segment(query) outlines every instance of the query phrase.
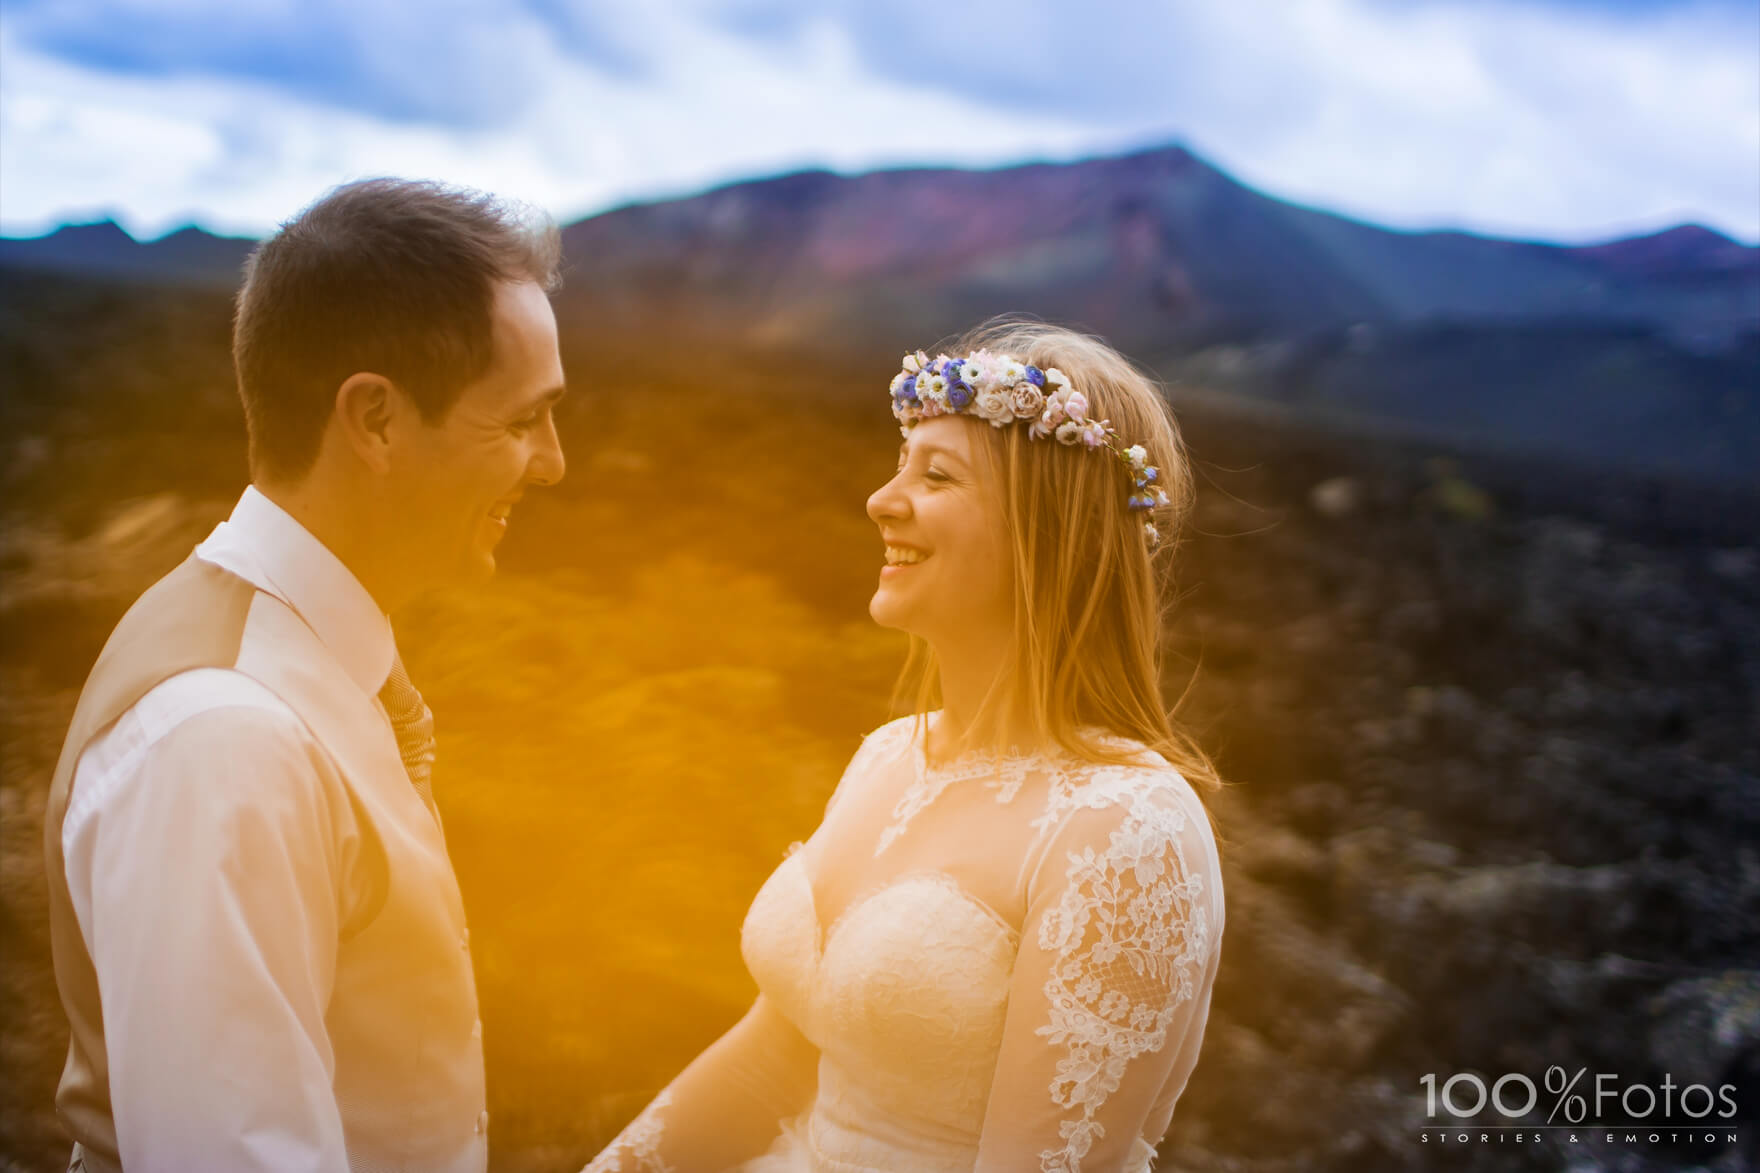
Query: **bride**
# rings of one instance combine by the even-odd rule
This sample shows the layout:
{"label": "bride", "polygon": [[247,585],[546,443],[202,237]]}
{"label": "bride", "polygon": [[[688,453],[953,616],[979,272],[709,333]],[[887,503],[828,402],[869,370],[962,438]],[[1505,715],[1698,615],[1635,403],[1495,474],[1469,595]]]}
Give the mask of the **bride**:
{"label": "bride", "polygon": [[1176,428],[1156,387],[1104,343],[1053,326],[1004,320],[977,329],[940,356],[908,355],[890,393],[904,436],[897,473],[867,501],[886,550],[870,612],[877,622],[911,633],[917,712],[871,732],[850,762],[815,833],[789,854],[756,895],[743,926],[742,954],[761,992],[747,1015],[693,1062],[588,1167],[588,1173],[916,1173],[1144,1173],[1197,1060],[1217,968],[1225,913],[1216,841],[1200,793],[1220,786],[1205,756],[1171,724],[1161,702],[1158,642],[1171,549],[1192,488]]}

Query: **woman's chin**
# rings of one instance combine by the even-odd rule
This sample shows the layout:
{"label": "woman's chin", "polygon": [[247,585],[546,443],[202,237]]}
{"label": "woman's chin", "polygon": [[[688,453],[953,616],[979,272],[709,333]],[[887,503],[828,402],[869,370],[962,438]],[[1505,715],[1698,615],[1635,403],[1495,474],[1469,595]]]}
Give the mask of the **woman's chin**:
{"label": "woman's chin", "polygon": [[908,621],[907,610],[883,587],[871,598],[868,609],[871,618],[880,626],[910,633],[912,628]]}

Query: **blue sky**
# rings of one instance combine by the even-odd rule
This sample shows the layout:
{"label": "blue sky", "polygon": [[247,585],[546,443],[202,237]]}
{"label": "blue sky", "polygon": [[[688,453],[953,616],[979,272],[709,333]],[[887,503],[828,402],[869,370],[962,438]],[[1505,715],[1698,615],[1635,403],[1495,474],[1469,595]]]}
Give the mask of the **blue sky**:
{"label": "blue sky", "polygon": [[1085,0],[1057,3],[926,0],[530,0],[0,0],[0,231],[17,235],[107,214],[144,236],[194,221],[219,231],[263,232],[331,184],[366,174],[428,175],[538,201],[567,220],[611,205],[809,165],[848,171],[916,163],[988,166],[1028,159],[1069,159],[1176,140],[1267,192],[1401,227],[1457,227],[1580,242],[1697,219],[1750,242],[1760,239],[1760,4],[1752,0]]}

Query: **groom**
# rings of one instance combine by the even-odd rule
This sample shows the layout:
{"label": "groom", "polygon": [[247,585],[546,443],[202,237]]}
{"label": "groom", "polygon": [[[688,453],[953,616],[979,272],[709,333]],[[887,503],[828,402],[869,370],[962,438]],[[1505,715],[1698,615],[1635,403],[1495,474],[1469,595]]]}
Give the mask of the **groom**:
{"label": "groom", "polygon": [[46,833],[53,958],[72,1039],[56,1102],[81,1170],[484,1170],[487,1152],[481,1031],[464,913],[430,786],[434,723],[402,664],[387,615],[427,586],[489,574],[510,511],[529,484],[555,484],[565,468],[551,413],[564,388],[554,317],[545,294],[557,277],[557,232],[487,197],[424,183],[377,179],[336,189],[284,226],[253,253],[237,303],[233,354],[248,427],[252,481],[227,521],[123,617],[84,687],[49,793]]}

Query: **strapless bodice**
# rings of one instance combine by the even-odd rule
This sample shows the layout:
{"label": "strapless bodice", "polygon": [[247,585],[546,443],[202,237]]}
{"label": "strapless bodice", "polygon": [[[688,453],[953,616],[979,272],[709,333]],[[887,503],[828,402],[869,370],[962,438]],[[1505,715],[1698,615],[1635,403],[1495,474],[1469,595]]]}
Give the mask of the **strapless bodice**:
{"label": "strapless bodice", "polygon": [[821,1052],[820,1093],[805,1125],[805,1139],[827,1169],[970,1170],[983,1122],[987,1095],[1001,1043],[1018,934],[943,872],[909,872],[858,898],[823,932],[809,876],[798,854],[790,857],[771,876],[751,905],[741,936],[746,964],[762,990]]}

